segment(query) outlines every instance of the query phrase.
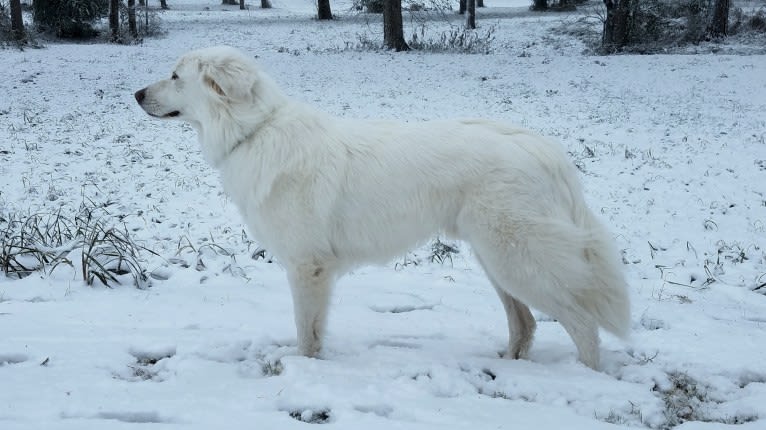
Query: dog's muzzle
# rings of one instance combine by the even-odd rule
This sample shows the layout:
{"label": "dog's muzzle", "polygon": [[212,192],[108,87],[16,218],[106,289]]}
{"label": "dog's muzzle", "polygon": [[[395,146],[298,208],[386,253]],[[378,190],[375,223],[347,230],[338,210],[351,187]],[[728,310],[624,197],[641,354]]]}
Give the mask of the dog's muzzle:
{"label": "dog's muzzle", "polygon": [[145,88],[140,90],[135,93],[135,98],[138,103],[141,104],[145,98],[146,94],[146,90]]}
{"label": "dog's muzzle", "polygon": [[137,91],[134,95],[136,100],[141,107],[151,116],[162,118],[171,118],[180,116],[180,111],[173,111],[163,115],[158,115],[150,112],[146,110],[146,108],[142,105],[146,97],[146,88]]}

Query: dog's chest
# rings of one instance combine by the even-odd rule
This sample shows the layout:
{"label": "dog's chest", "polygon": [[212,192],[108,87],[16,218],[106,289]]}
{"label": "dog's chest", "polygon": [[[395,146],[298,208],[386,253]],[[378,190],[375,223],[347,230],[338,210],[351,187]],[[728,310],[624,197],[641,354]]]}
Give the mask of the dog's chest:
{"label": "dog's chest", "polygon": [[293,254],[292,247],[306,248],[306,242],[311,242],[316,230],[322,222],[321,217],[317,215],[319,210],[313,183],[310,179],[300,174],[287,175],[283,174],[268,178],[253,174],[252,169],[249,175],[238,174],[244,170],[222,175],[224,190],[238,208],[255,240],[262,246],[266,247],[277,256]]}

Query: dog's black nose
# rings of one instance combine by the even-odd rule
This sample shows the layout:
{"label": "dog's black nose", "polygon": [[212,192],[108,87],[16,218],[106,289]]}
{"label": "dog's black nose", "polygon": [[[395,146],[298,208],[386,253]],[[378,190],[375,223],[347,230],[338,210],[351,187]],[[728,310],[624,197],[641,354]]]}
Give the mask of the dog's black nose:
{"label": "dog's black nose", "polygon": [[146,89],[141,89],[135,93],[135,97],[136,101],[140,104],[145,98]]}

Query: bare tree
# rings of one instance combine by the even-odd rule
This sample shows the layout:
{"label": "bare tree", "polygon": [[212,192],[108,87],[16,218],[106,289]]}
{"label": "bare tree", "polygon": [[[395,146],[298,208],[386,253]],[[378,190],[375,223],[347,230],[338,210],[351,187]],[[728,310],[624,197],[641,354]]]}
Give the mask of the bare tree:
{"label": "bare tree", "polygon": [[[467,7],[467,0],[459,0],[459,14],[463,15],[466,11]],[[484,0],[476,0],[476,7],[480,8],[484,8],[485,7],[484,2]]]}
{"label": "bare tree", "polygon": [[148,0],[139,0],[141,6],[144,6],[145,29],[149,29],[149,15]]}
{"label": "bare tree", "polygon": [[25,36],[25,32],[23,23],[22,10],[20,0],[10,0],[10,12],[12,37],[16,40],[19,41],[23,40]]}
{"label": "bare tree", "polygon": [[606,8],[606,18],[602,38],[602,48],[609,50],[615,50],[624,47],[629,41],[631,1],[635,2],[638,6],[638,0],[604,0]]}
{"label": "bare tree", "polygon": [[138,37],[137,23],[136,18],[136,0],[127,0],[128,23],[129,31],[131,37],[136,38]]}
{"label": "bare tree", "polygon": [[111,41],[115,42],[119,41],[119,12],[120,0],[109,0],[109,26],[111,33]]}
{"label": "bare tree", "polygon": [[403,35],[403,23],[401,5],[401,0],[384,0],[383,9],[384,37],[384,43],[387,48],[392,49],[398,52],[410,50],[406,42]]}
{"label": "bare tree", "polygon": [[476,0],[467,0],[466,17],[466,27],[470,29],[476,29]]}
{"label": "bare tree", "polygon": [[317,17],[320,20],[329,20],[333,19],[333,16],[331,10],[330,4],[330,0],[318,0],[317,6],[318,10]]}
{"label": "bare tree", "polygon": [[714,7],[713,16],[710,28],[710,34],[715,37],[722,37],[726,35],[728,31],[728,20],[730,5],[730,0],[715,0]]}

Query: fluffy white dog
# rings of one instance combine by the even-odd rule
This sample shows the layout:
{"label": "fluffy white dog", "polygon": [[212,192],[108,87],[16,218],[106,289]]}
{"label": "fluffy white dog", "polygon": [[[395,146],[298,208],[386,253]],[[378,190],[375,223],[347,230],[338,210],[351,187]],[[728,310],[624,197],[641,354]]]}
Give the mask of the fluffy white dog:
{"label": "fluffy white dog", "polygon": [[625,338],[630,326],[628,291],[610,237],[586,205],[576,171],[562,147],[528,131],[499,123],[476,119],[408,123],[338,119],[286,97],[248,55],[229,47],[214,47],[192,51],[179,60],[170,78],[153,84],[134,94],[139,104],[151,116],[187,121],[196,128],[204,157],[221,172],[224,189],[235,202],[255,238],[278,258],[285,268],[292,289],[299,353],[313,357],[320,351],[332,286],[336,279],[360,264],[388,261],[439,232],[469,242],[505,307],[509,332],[509,358],[526,358],[536,325],[528,304],[558,319],[576,344],[581,362],[592,368],[599,367],[599,327]]}

